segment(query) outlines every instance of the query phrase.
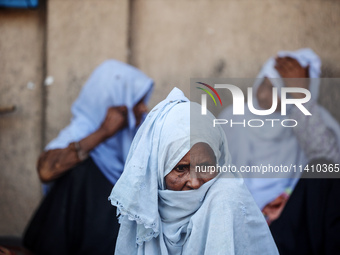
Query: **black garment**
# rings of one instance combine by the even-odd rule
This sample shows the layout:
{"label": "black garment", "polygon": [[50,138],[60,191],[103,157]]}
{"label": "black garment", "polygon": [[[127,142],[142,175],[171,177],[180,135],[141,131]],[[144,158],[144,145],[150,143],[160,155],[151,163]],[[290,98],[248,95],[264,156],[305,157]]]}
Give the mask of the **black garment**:
{"label": "black garment", "polygon": [[118,233],[119,227],[118,221],[116,217],[116,207],[112,206],[108,199],[113,186],[102,173],[90,157],[56,180],[52,188],[43,201],[33,217],[26,231],[24,238],[24,246],[36,254],[41,254],[48,255],[87,254],[96,255],[113,254]]}
{"label": "black garment", "polygon": [[[339,239],[340,235],[340,179],[305,179],[301,178],[297,184],[284,209],[280,217],[270,225],[271,232],[281,255],[340,255],[340,243]],[[318,160],[308,165],[322,163],[331,163],[324,160]]]}

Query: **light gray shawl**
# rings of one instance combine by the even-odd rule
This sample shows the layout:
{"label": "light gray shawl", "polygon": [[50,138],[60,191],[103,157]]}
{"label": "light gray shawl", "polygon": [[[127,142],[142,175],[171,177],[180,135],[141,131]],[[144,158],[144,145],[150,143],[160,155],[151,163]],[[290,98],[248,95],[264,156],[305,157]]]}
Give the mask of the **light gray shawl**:
{"label": "light gray shawl", "polygon": [[190,103],[180,90],[175,88],[164,101],[160,103],[150,112],[133,141],[122,176],[113,189],[109,198],[112,204],[117,206],[121,225],[116,247],[115,254],[141,255],[166,254],[246,254],[268,254],[273,255],[278,253],[268,227],[262,215],[244,184],[242,179],[233,174],[221,173],[215,178],[202,185],[199,189],[186,191],[174,191],[165,189],[164,178],[190,149],[195,143],[204,142],[210,145],[215,154],[217,162],[222,165],[231,163],[224,131],[220,127],[212,128],[213,115],[209,114],[202,120],[190,119],[190,113],[200,113],[200,106],[195,103]]}

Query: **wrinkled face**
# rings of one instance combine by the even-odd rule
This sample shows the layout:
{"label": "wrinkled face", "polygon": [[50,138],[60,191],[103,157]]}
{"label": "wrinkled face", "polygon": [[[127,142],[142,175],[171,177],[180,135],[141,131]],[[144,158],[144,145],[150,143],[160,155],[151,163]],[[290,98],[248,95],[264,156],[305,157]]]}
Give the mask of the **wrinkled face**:
{"label": "wrinkled face", "polygon": [[147,113],[148,108],[147,107],[144,101],[145,97],[145,96],[133,107],[133,111],[136,119],[136,126],[140,125],[144,114]]}
{"label": "wrinkled face", "polygon": [[[272,93],[273,86],[269,79],[266,76],[263,81],[259,87],[257,91],[257,98],[259,105],[262,109],[269,109],[272,107],[273,99],[273,91]],[[281,102],[279,97],[278,99],[278,104],[276,110],[276,111],[280,111],[281,107]]]}
{"label": "wrinkled face", "polygon": [[208,166],[216,166],[216,159],[213,151],[209,145],[205,143],[196,143],[191,149],[177,164],[169,174],[165,178],[166,189],[177,191],[191,190],[200,188],[204,183],[214,178],[217,174],[216,172],[202,171],[197,171],[196,167],[200,167],[200,169],[208,169]]}

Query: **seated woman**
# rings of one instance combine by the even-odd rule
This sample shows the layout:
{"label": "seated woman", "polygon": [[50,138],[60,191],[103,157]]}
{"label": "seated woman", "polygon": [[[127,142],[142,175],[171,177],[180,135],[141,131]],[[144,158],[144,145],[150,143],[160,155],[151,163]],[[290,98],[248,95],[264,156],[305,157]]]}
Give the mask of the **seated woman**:
{"label": "seated woman", "polygon": [[[293,52],[279,52],[276,59],[270,58],[264,65],[253,86],[253,100],[255,109],[271,109],[273,98],[273,86],[277,88],[285,87],[297,87],[309,89],[311,93],[311,100],[303,105],[313,116],[306,116],[296,107],[289,107],[287,111],[288,116],[282,116],[280,112],[280,97],[276,112],[268,116],[255,116],[249,111],[242,117],[233,115],[230,107],[224,110],[219,117],[225,119],[232,119],[236,122],[245,119],[275,119],[279,120],[288,119],[295,119],[299,124],[293,128],[288,128],[278,125],[274,128],[264,126],[260,128],[233,128],[223,125],[228,139],[233,162],[238,167],[267,165],[276,166],[295,166],[298,171],[286,174],[278,173],[276,178],[260,178],[259,174],[246,174],[245,182],[256,202],[268,221],[275,241],[281,254],[336,254],[336,243],[330,235],[335,232],[334,228],[339,230],[340,208],[335,194],[338,194],[340,184],[338,180],[300,179],[302,174],[299,170],[303,170],[308,163],[321,164],[340,163],[340,128],[338,124],[326,110],[317,103],[320,83],[319,79],[321,63],[319,58],[311,49],[303,49]],[[305,95],[298,93],[291,93],[291,98],[298,98]],[[327,237],[321,237],[318,233],[324,233]]]}
{"label": "seated woman", "polygon": [[124,164],[133,138],[146,112],[146,104],[151,94],[153,81],[139,70],[126,64],[113,60],[109,60],[100,65],[93,73],[83,88],[79,96],[72,106],[73,117],[70,124],[59,133],[58,137],[49,143],[39,159],[38,164],[38,171],[40,179],[45,183],[53,181],[51,188],[38,209],[26,231],[24,241],[25,246],[36,254],[113,254],[119,226],[115,216],[116,212],[107,202],[107,197],[123,171]]}
{"label": "seated woman", "polygon": [[267,225],[263,217],[239,175],[230,173],[218,173],[214,167],[230,164],[230,157],[226,138],[221,128],[212,126],[213,117],[210,113],[202,118],[200,114],[201,110],[199,105],[195,103],[190,103],[180,90],[175,88],[166,99],[157,105],[148,115],[135,137],[131,147],[123,173],[113,189],[109,198],[112,204],[118,208],[120,228],[116,246],[115,254],[139,255],[178,254],[190,255],[205,254],[278,254],[277,250]]}

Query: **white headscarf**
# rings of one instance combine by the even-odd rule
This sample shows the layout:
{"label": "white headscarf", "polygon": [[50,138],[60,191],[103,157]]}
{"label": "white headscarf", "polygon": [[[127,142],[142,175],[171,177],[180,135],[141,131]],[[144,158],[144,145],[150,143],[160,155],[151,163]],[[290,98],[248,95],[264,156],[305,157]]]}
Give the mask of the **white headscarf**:
{"label": "white headscarf", "polygon": [[[297,167],[306,165],[308,161],[292,129],[283,127],[277,121],[274,128],[267,124],[259,128],[251,128],[235,127],[231,128],[226,125],[223,126],[228,139],[233,162],[239,169],[242,166],[258,166],[263,165],[280,166],[281,164],[285,166],[296,165]],[[288,188],[293,190],[301,174],[298,170],[295,174],[293,171],[290,173],[280,173],[280,178],[258,178],[259,174],[253,174],[248,173],[243,176],[250,177],[244,179],[247,186],[254,198],[260,209],[275,199]],[[303,68],[309,66],[310,88],[312,100],[317,101],[319,94],[320,79],[319,79],[321,64],[319,57],[310,49],[307,48],[292,52],[283,51],[278,53],[279,58],[288,56],[297,60]],[[260,109],[256,96],[257,90],[262,83],[265,77],[269,78],[273,86],[277,87],[279,92],[284,83],[275,67],[275,58],[270,58],[263,66],[253,86],[253,104],[256,109]],[[251,113],[245,105],[246,112],[244,116],[236,116],[232,114],[232,107],[226,108],[218,117],[222,119],[232,119],[235,121],[254,119],[277,119],[281,121],[290,117],[282,116],[280,112],[275,112],[269,116],[256,116]],[[339,128],[335,121],[326,110],[319,106],[318,107],[325,124],[334,131],[340,140]]]}
{"label": "white headscarf", "polygon": [[230,164],[230,157],[227,142],[222,129],[212,127],[213,117],[210,113],[202,119],[198,118],[193,118],[192,114],[200,113],[200,106],[195,103],[190,103],[180,90],[175,88],[166,99],[153,108],[137,133],[132,144],[122,176],[113,189],[109,199],[113,205],[117,206],[121,225],[116,247],[115,255],[126,254],[130,255],[177,254],[278,254],[277,250],[267,225],[241,178],[233,174],[221,173],[215,178],[202,185],[199,189],[186,191],[165,190],[164,178],[190,149],[195,144],[199,142],[207,143],[213,149],[217,162],[222,165]]}
{"label": "white headscarf", "polygon": [[124,63],[114,60],[107,60],[98,67],[94,71],[82,89],[81,93],[73,104],[71,109],[73,117],[70,124],[59,133],[58,137],[53,140],[46,146],[45,150],[64,148],[68,146],[71,142],[78,141],[86,137],[98,129],[106,117],[108,107],[125,105],[128,109],[128,119],[129,127],[122,130],[112,137],[100,144],[90,152],[91,157],[109,181],[113,184],[118,180],[123,170],[125,161],[132,141],[137,129],[135,126],[136,122],[133,110],[133,108],[145,95],[144,102],[148,102],[152,91],[153,81],[138,69]]}

